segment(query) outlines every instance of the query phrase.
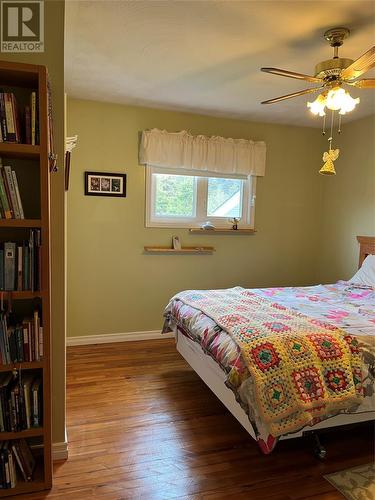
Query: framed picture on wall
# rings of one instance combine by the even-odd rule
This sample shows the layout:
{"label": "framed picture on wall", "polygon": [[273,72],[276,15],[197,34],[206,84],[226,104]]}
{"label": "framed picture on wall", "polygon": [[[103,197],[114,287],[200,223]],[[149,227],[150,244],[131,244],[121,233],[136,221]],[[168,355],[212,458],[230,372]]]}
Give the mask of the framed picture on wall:
{"label": "framed picture on wall", "polygon": [[85,184],[85,195],[96,196],[126,197],[126,174],[103,172],[92,172],[86,171],[84,180]]}

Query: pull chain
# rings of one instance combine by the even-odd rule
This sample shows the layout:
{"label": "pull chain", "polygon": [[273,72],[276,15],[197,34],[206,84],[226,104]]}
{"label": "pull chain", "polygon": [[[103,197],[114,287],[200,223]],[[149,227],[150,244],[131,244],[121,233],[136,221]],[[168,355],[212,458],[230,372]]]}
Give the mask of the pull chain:
{"label": "pull chain", "polygon": [[326,132],[325,128],[326,126],[326,114],[324,114],[323,119],[322,135],[325,136]]}
{"label": "pull chain", "polygon": [[334,117],[334,110],[332,110],[331,117],[331,118],[330,136],[328,140],[329,144],[329,150],[333,149],[332,148],[333,133]]}

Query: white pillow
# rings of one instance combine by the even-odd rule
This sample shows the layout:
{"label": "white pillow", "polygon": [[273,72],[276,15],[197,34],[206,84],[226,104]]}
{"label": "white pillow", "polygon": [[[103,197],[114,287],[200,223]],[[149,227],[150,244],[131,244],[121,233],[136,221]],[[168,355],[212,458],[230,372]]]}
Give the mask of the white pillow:
{"label": "white pillow", "polygon": [[350,282],[351,282],[363,285],[367,285],[375,287],[375,255],[368,255],[363,262],[361,268],[357,272],[351,279]]}

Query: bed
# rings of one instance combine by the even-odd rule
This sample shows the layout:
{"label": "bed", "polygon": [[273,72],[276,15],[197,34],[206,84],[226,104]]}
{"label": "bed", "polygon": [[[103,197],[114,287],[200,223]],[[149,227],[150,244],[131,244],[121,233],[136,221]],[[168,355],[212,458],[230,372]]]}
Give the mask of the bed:
{"label": "bed", "polygon": [[[359,270],[352,281],[306,287],[290,287],[247,290],[239,287],[227,290],[203,291],[199,290],[182,292],[171,299],[165,311],[165,321],[163,332],[174,332],[178,351],[239,422],[258,443],[263,453],[271,453],[278,440],[299,437],[308,432],[372,420],[374,416],[375,314],[375,281],[371,272],[375,273],[375,237],[359,237],[358,241],[360,247]],[[318,378],[302,364],[307,356],[311,356],[320,367],[328,385],[320,387]],[[307,344],[303,338],[294,336],[296,328],[307,332],[311,351],[303,352]],[[244,325],[247,333],[251,332],[251,342],[262,336],[261,345],[268,347],[260,352],[259,341],[248,348],[249,336],[243,337]],[[296,406],[285,402],[290,392],[302,395]],[[283,380],[287,363],[288,381],[275,386],[275,381]],[[258,353],[261,364],[253,366],[254,352]],[[260,322],[268,328],[256,329]],[[373,267],[368,278],[370,258]],[[295,351],[285,349],[285,345],[292,346]],[[301,373],[306,374],[306,380],[299,378]],[[303,381],[303,391],[299,393]],[[265,391],[268,386],[273,390]],[[306,390],[310,398],[306,399]]]}

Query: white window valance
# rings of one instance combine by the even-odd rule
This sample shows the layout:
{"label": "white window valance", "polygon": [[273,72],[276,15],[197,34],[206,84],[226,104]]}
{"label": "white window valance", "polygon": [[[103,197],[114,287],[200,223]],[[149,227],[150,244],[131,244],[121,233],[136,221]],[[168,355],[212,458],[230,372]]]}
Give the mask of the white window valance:
{"label": "white window valance", "polygon": [[262,141],[257,142],[245,139],[235,139],[216,136],[211,137],[200,135],[194,136],[185,131],[170,133],[165,130],[154,129],[147,131],[143,131],[140,146],[140,164],[172,168],[179,168],[225,174],[265,176],[266,144]]}

